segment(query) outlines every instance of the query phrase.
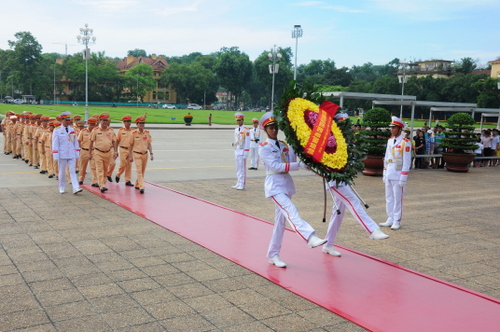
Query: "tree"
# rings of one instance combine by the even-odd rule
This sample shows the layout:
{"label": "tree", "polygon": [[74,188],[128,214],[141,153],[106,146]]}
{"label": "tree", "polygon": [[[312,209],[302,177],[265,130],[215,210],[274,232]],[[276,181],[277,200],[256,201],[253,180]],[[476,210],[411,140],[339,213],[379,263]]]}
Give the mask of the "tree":
{"label": "tree", "polygon": [[42,47],[30,32],[19,32],[14,35],[17,40],[13,41],[8,41],[9,45],[13,50],[14,52],[11,63],[15,73],[14,73],[17,83],[17,87],[23,92],[28,92],[33,95],[33,84],[36,76],[32,75],[36,70],[42,59],[41,55]]}
{"label": "tree", "polygon": [[194,52],[187,55],[179,56],[166,57],[169,64],[175,63],[184,64],[190,64],[194,62],[198,57],[203,56],[203,54],[199,52]]}
{"label": "tree", "polygon": [[468,74],[472,73],[477,67],[477,63],[472,58],[468,57],[464,58],[462,58],[460,62],[456,63],[454,67],[455,67],[457,73]]}
{"label": "tree", "polygon": [[156,82],[153,76],[153,69],[149,64],[141,63],[133,67],[128,70],[125,75],[125,84],[128,88],[132,96],[138,95],[142,103],[145,97],[148,90],[152,90],[156,88]]}
{"label": "tree", "polygon": [[173,62],[168,68],[164,70],[160,79],[161,84],[168,86],[170,84],[177,93],[178,99],[182,100],[186,102],[191,101],[203,104],[204,97],[207,91],[212,91],[211,96],[209,92],[209,102],[214,102],[215,93],[214,92],[216,84],[214,84],[215,79],[213,73],[199,62],[195,62],[191,64],[181,64]]}
{"label": "tree", "polygon": [[135,57],[147,57],[147,54],[145,50],[144,49],[140,49],[136,48],[134,50],[130,50],[126,53],[129,55],[131,55]]}
{"label": "tree", "polygon": [[[292,55],[291,48],[279,49],[282,56],[280,61],[278,62],[279,66],[279,70],[277,74],[275,74],[275,100],[279,100],[284,92],[289,86],[291,80],[293,80],[292,61],[291,63]],[[269,71],[269,66],[271,62],[268,55],[270,51],[264,51],[254,62],[254,69],[256,77],[262,86],[262,90],[266,92],[266,98],[270,101],[266,103],[269,105],[270,103],[272,88],[272,75]]]}
{"label": "tree", "polygon": [[498,81],[496,78],[486,77],[488,78],[478,80],[471,86],[480,93],[477,98],[477,106],[481,108],[500,108],[500,95],[497,86]]}
{"label": "tree", "polygon": [[235,102],[237,106],[239,98],[250,80],[252,71],[252,65],[247,54],[241,52],[236,46],[231,48],[221,48],[221,54],[214,68],[214,70],[222,87],[226,88],[235,98]]}

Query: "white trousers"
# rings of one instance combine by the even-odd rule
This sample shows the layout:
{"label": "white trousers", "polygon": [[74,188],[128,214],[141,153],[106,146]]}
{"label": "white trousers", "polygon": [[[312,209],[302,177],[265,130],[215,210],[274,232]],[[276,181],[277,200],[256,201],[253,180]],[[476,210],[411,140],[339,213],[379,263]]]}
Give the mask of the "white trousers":
{"label": "white trousers", "polygon": [[251,163],[250,167],[254,168],[258,168],[259,164],[258,146],[256,147],[250,147],[250,151]]}
{"label": "white trousers", "polygon": [[76,159],[59,159],[58,166],[58,176],[59,190],[65,190],[66,184],[66,166],[70,167],[69,168],[69,173],[72,186],[74,191],[78,190],[79,188],[78,180],[75,171]]}
{"label": "white trousers", "polygon": [[[334,204],[332,208],[332,215],[329,224],[326,236],[327,241],[325,246],[333,246],[344,217],[345,208],[347,207],[352,215],[365,230],[370,234],[377,229],[379,229],[379,227],[368,215],[364,209],[358,197],[353,192],[349,186],[339,186],[337,189],[334,185],[331,189],[335,199],[336,205]],[[336,206],[338,208],[341,214],[337,214]]]}
{"label": "white trousers", "polygon": [[271,258],[280,253],[284,234],[286,221],[288,221],[292,228],[304,241],[308,240],[310,236],[315,234],[315,230],[305,221],[301,218],[295,206],[288,195],[284,194],[277,194],[277,195],[270,197],[275,203],[275,218],[273,232],[268,250],[267,257]]}
{"label": "white trousers", "polygon": [[401,223],[402,217],[402,210],[403,200],[405,188],[399,186],[399,180],[386,180],[385,186],[386,202],[386,212],[388,216],[387,222],[393,224],[391,223],[397,222]]}
{"label": "white trousers", "polygon": [[236,185],[241,187],[245,187],[246,185],[246,158],[242,155],[235,154],[236,167],[237,181]]}

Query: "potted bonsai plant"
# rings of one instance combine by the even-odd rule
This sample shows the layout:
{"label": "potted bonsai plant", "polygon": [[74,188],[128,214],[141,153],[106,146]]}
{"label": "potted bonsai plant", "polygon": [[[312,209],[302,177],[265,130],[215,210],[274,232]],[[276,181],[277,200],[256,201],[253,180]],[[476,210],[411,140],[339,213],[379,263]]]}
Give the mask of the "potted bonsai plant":
{"label": "potted bonsai plant", "polygon": [[366,129],[359,132],[360,137],[358,141],[360,144],[360,148],[364,151],[366,158],[364,161],[365,167],[363,171],[363,175],[376,176],[381,176],[383,173],[383,159],[385,152],[388,139],[391,135],[389,128],[391,121],[391,116],[390,112],[383,108],[374,108],[367,111],[363,117],[361,124]]}
{"label": "potted bonsai plant", "polygon": [[186,126],[190,126],[193,119],[193,116],[189,113],[185,115],[184,118],[183,117]]}
{"label": "potted bonsai plant", "polygon": [[448,131],[446,132],[447,136],[442,141],[441,145],[444,149],[442,154],[445,162],[445,167],[448,171],[459,172],[468,172],[470,163],[475,159],[474,151],[478,146],[474,143],[478,141],[475,136],[474,129],[475,122],[472,116],[467,113],[456,113],[449,118],[447,122]]}

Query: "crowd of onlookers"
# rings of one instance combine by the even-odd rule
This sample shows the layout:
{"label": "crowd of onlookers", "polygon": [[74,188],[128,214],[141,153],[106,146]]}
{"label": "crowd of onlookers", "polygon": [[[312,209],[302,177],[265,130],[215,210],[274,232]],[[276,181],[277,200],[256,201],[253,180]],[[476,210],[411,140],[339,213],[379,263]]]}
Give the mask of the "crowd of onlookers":
{"label": "crowd of onlookers", "polygon": [[[412,167],[421,169],[434,168],[444,168],[444,163],[443,158],[437,157],[429,157],[429,155],[440,154],[444,151],[441,145],[446,134],[442,126],[438,125],[431,129],[426,125],[421,129],[417,129],[415,135],[412,139],[414,159]],[[473,153],[478,157],[496,157],[500,156],[500,140],[498,129],[485,129],[475,135],[477,140],[475,144],[479,147]],[[475,159],[473,163],[473,167],[477,167],[498,166],[499,159]],[[410,130],[405,128],[406,137],[410,140]],[[416,157],[419,155],[426,155],[426,157]]]}

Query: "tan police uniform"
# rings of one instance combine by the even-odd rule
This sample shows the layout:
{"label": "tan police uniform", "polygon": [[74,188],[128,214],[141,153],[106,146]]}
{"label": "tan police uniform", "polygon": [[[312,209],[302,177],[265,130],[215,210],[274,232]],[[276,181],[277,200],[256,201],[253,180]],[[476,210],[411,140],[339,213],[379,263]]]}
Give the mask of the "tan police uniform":
{"label": "tan police uniform", "polygon": [[[79,141],[81,151],[79,161],[79,184],[83,184],[86,174],[87,169],[89,162],[90,146],[90,142],[91,130],[87,128],[83,128],[78,135],[78,143]],[[91,120],[92,121],[96,121],[93,119],[89,119],[89,124]],[[94,178],[94,176],[91,177]]]}
{"label": "tan police uniform", "polygon": [[[131,153],[130,160],[134,160],[136,167],[137,179],[135,183],[135,188],[140,190],[141,193],[144,193],[145,186],[144,182],[144,178],[146,167],[147,167],[148,151],[151,152],[151,160],[153,160],[152,148],[151,144],[153,140],[148,130],[143,130],[137,129],[131,132],[129,139],[129,144]],[[136,123],[141,122],[145,122],[145,116],[139,116],[135,121]]]}
{"label": "tan police uniform", "polygon": [[[91,158],[94,159],[96,168],[98,185],[102,192],[106,191],[106,174],[112,159],[116,158],[116,152],[117,148],[116,143],[116,137],[113,128],[109,127],[105,129],[101,125],[92,131],[90,138],[91,143],[90,148],[93,149]],[[109,114],[103,112],[99,117],[100,120],[105,119],[109,119]]]}
{"label": "tan police uniform", "polygon": [[[130,156],[129,145],[130,136],[133,130],[132,128],[123,127],[118,130],[117,135],[117,144],[119,148],[120,165],[118,171],[116,175],[116,182],[118,183],[122,174],[125,173],[125,180],[126,184],[131,184],[132,163],[129,160]],[[122,121],[131,121],[131,115],[125,115],[122,119]]]}

